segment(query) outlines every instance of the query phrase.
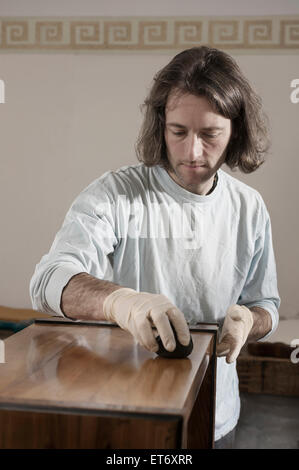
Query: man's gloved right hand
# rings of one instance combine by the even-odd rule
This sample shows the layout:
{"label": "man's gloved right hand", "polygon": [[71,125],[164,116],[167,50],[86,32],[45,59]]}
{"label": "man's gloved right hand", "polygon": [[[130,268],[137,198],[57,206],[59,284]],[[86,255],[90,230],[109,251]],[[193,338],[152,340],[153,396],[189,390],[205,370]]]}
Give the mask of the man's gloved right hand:
{"label": "man's gloved right hand", "polygon": [[173,351],[176,346],[174,335],[169,320],[170,320],[176,331],[178,339],[182,345],[188,345],[190,341],[190,334],[188,326],[183,313],[163,295],[143,292],[139,293],[133,289],[127,288],[121,288],[108,295],[103,304],[103,311],[105,318],[109,321],[116,322],[119,326],[133,335],[142,346],[153,352],[157,352],[158,346],[152,327],[156,328],[164,346],[169,351]]}

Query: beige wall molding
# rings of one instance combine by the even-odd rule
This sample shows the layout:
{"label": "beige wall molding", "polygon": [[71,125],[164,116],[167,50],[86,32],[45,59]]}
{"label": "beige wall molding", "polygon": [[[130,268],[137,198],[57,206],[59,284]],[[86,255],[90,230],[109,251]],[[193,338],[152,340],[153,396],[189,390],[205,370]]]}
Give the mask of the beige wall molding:
{"label": "beige wall molding", "polygon": [[36,51],[67,52],[151,51],[182,50],[193,46],[206,44],[217,48],[243,52],[299,52],[299,15],[295,16],[201,17],[124,17],[117,18],[97,17],[0,17],[0,52]]}

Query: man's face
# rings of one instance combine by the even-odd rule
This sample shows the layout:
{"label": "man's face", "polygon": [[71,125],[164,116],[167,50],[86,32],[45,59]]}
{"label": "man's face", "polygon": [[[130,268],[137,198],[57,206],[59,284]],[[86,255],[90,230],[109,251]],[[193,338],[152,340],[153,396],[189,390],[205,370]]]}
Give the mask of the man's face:
{"label": "man's face", "polygon": [[225,151],[230,139],[231,133],[231,120],[224,117],[214,111],[208,100],[204,97],[200,97],[190,94],[179,95],[174,93],[170,93],[165,110],[165,139],[167,150],[168,159],[170,164],[169,175],[181,186],[191,192],[199,194],[205,194],[205,188],[210,189],[211,183],[216,172],[223,163],[225,159]]}

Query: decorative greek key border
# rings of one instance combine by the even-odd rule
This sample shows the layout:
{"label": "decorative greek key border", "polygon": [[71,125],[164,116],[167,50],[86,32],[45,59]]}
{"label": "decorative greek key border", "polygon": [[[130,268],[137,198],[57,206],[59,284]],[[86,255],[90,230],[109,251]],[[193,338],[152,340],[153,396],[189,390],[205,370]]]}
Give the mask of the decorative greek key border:
{"label": "decorative greek key border", "polygon": [[263,52],[272,50],[299,51],[299,16],[264,16],[260,17],[162,17],[149,18],[125,17],[119,18],[109,17],[84,17],[80,18],[66,17],[41,18],[37,17],[0,17],[0,52],[27,51],[99,52],[104,51],[147,51],[180,50],[198,45],[204,44],[223,49],[228,49],[241,52],[246,51]]}

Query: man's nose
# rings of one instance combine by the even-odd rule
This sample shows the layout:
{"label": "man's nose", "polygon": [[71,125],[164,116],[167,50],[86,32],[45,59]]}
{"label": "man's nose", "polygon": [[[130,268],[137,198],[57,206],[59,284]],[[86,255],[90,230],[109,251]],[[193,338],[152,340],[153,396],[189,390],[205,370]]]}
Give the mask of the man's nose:
{"label": "man's nose", "polygon": [[196,135],[193,135],[190,140],[189,156],[191,160],[194,160],[202,156],[203,152],[203,144],[201,138]]}

